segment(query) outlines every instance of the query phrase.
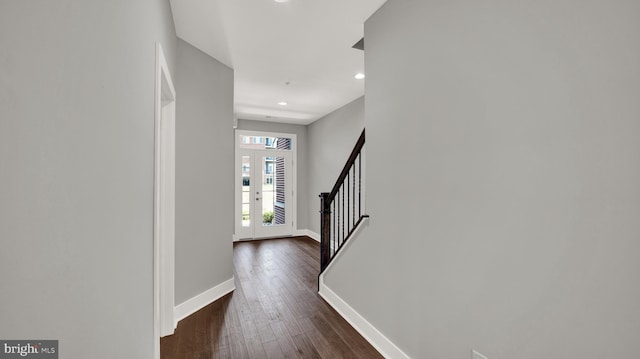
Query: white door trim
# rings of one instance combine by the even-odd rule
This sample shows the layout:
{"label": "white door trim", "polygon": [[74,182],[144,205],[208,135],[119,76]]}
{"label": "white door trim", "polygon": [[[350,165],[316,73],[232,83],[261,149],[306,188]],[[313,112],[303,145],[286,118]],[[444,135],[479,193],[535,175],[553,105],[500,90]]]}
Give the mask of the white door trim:
{"label": "white door trim", "polygon": [[[242,182],[241,171],[241,156],[242,151],[239,140],[240,136],[252,136],[275,137],[292,138],[292,144],[291,155],[293,160],[292,165],[291,178],[292,198],[290,212],[290,219],[292,222],[292,235],[296,233],[297,229],[297,135],[290,133],[284,133],[260,131],[240,130],[236,129],[234,134],[235,138],[235,183],[234,187],[235,199],[234,209],[235,213],[234,220],[234,230],[233,241],[237,241],[242,239],[246,240],[251,238],[244,238],[236,233],[238,228],[238,223],[240,223],[242,214],[241,203],[241,191],[237,185]],[[252,196],[252,201],[255,201]]]}
{"label": "white door trim", "polygon": [[174,333],[175,326],[174,309],[175,253],[175,102],[176,94],[161,45],[156,43],[155,121],[155,143],[154,198],[154,233],[153,237],[154,279],[154,358],[160,359],[160,337]]}

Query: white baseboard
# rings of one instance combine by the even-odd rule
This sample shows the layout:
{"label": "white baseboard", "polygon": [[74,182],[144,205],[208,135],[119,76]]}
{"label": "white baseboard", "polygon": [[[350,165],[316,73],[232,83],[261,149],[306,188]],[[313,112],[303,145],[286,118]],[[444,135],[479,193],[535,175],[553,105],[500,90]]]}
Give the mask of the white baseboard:
{"label": "white baseboard", "polygon": [[211,303],[227,294],[235,289],[235,284],[233,276],[232,278],[218,285],[199,294],[176,306],[174,312],[174,321],[176,325],[181,320],[196,312]]}
{"label": "white baseboard", "polygon": [[345,244],[343,248],[339,251],[325,270],[319,277],[319,295],[330,305],[377,350],[386,358],[395,359],[409,359],[409,356],[400,349],[362,316],[346,302],[334,292],[324,283],[324,276],[331,268],[348,250],[350,246],[358,240],[362,230],[369,225],[369,219],[367,216],[354,230],[351,237]]}
{"label": "white baseboard", "polygon": [[356,311],[347,303],[328,287],[324,283],[324,277],[320,276],[319,295],[330,305],[358,332],[382,355],[386,358],[391,359],[410,359],[410,357],[406,354]]}
{"label": "white baseboard", "polygon": [[307,236],[315,240],[315,241],[320,242],[320,235],[308,229],[297,229],[299,230],[295,230],[293,234],[295,236]]}

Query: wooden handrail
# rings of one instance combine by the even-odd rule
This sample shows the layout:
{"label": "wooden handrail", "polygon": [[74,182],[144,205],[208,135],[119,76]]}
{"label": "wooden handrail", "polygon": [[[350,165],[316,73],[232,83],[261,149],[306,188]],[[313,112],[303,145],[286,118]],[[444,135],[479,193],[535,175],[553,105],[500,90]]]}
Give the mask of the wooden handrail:
{"label": "wooden handrail", "polygon": [[340,187],[346,178],[350,170],[356,159],[360,153],[365,143],[365,130],[364,128],[356,143],[346,163],[330,193],[328,198],[329,202],[333,201],[340,188]]}

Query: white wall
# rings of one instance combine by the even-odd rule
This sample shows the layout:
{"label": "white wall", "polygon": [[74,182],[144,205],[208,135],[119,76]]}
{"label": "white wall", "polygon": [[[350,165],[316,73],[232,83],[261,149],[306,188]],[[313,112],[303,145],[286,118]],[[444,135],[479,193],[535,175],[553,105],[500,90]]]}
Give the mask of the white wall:
{"label": "white wall", "polygon": [[238,129],[241,130],[271,132],[296,134],[297,140],[296,149],[297,147],[297,184],[298,190],[297,203],[297,223],[296,228],[301,230],[308,229],[308,215],[306,211],[308,204],[308,198],[305,193],[308,193],[308,157],[308,147],[307,126],[263,121],[257,121],[238,119]]}
{"label": "white wall", "polygon": [[309,224],[308,229],[318,234],[320,233],[320,192],[330,192],[335,183],[358,139],[364,127],[364,97],[361,97],[316,121],[308,126],[308,150],[310,157],[308,168],[309,189],[307,193],[308,199],[308,206]]}
{"label": "white wall", "polygon": [[187,43],[179,39],[177,48],[176,113],[176,305],[181,303],[232,278],[233,274],[232,253],[233,218],[234,154],[233,121],[233,70]]}
{"label": "white wall", "polygon": [[158,41],[163,45],[172,75],[175,64],[175,31],[168,1],[151,0],[131,1],[0,1],[0,178],[0,339],[59,339],[61,358],[151,358],[153,351],[153,214],[155,46]]}
{"label": "white wall", "polygon": [[366,50],[367,206],[372,220],[360,237],[326,275],[326,284],[413,358],[469,358],[472,347],[492,358],[636,358],[640,332],[640,186],[640,140],[640,2],[620,0],[603,1],[549,0],[524,2],[455,0],[443,2],[431,1],[390,0],[365,24]]}

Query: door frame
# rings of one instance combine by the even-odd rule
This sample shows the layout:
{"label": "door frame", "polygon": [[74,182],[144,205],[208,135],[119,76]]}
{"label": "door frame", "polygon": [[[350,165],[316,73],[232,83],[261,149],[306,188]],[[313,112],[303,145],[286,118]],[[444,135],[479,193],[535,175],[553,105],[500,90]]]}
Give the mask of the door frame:
{"label": "door frame", "polygon": [[155,159],[154,180],[153,249],[154,347],[154,358],[160,359],[160,337],[173,334],[176,324],[174,315],[175,287],[175,118],[175,104],[176,94],[161,44],[157,42],[156,47],[155,112],[154,119],[155,133],[154,138],[155,142],[154,155]]}
{"label": "door frame", "polygon": [[261,239],[266,237],[259,237],[247,238],[239,237],[236,232],[242,216],[241,199],[242,197],[240,184],[242,180],[241,169],[241,154],[244,149],[240,149],[240,136],[282,137],[292,139],[292,147],[290,152],[292,157],[291,176],[291,183],[292,197],[290,210],[292,223],[291,230],[291,235],[294,235],[297,229],[297,139],[297,135],[292,133],[285,133],[261,131],[241,130],[236,129],[234,134],[235,138],[235,155],[234,170],[235,174],[234,197],[234,230],[233,241]]}

